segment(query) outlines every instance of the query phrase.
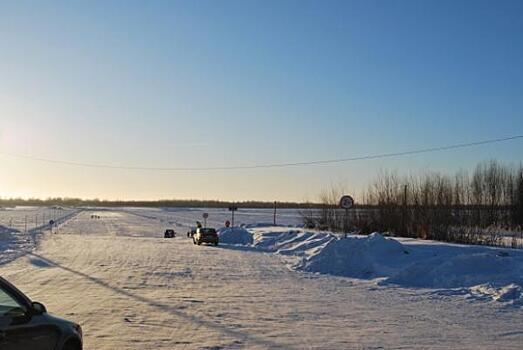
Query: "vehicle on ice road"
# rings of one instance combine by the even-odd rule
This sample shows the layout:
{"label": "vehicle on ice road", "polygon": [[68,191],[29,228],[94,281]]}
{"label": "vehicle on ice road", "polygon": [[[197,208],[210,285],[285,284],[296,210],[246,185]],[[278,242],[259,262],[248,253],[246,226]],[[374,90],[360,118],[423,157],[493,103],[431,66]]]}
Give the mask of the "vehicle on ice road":
{"label": "vehicle on ice road", "polygon": [[14,286],[0,276],[0,349],[5,350],[82,350],[83,346],[83,337],[81,328],[78,324],[49,315],[44,305],[37,302],[33,302],[19,290]]}
{"label": "vehicle on ice road", "polygon": [[164,234],[164,238],[174,238],[176,236],[176,232],[175,231],[171,229],[167,229]]}
{"label": "vehicle on ice road", "polygon": [[195,235],[193,235],[193,243],[199,245],[202,243],[209,243],[213,244],[217,246],[219,243],[219,238],[217,233],[215,229],[213,228],[198,228]]}

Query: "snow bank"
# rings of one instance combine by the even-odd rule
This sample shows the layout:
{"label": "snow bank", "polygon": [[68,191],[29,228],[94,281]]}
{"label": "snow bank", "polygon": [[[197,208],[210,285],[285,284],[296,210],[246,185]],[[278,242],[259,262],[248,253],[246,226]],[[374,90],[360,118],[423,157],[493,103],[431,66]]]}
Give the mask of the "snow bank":
{"label": "snow bank", "polygon": [[254,247],[260,250],[271,252],[274,252],[285,255],[303,255],[309,250],[320,246],[335,238],[332,234],[320,232],[310,232],[298,230],[296,230],[254,233]]}
{"label": "snow bank", "polygon": [[504,284],[515,283],[523,283],[523,277],[521,274],[521,262],[510,256],[501,256],[493,252],[486,252],[466,254],[461,254],[449,257],[441,256],[429,259],[418,261],[389,279],[387,282],[405,286],[433,288],[446,288],[469,287],[489,283]]}
{"label": "snow bank", "polygon": [[322,248],[307,258],[299,268],[305,271],[314,272],[359,278],[368,278],[381,277],[385,276],[395,269],[394,267],[399,262],[405,260],[405,255],[409,254],[405,247],[399,242],[395,240],[386,238],[378,233],[374,233],[364,238],[351,236],[343,239],[334,239],[330,241]]}
{"label": "snow bank", "polygon": [[253,238],[251,233],[245,229],[240,227],[236,227],[232,228],[224,228],[218,231],[220,243],[228,244],[232,244],[249,245],[253,243]]}
{"label": "snow bank", "polygon": [[249,245],[254,249],[280,255],[282,259],[290,268],[302,271],[362,279],[375,279],[381,286],[394,285],[410,288],[425,288],[438,289],[452,295],[467,295],[474,299],[499,301],[516,305],[523,305],[523,251],[485,247],[460,245],[410,239],[387,238],[378,233],[365,236],[350,235],[345,238],[340,238],[329,232],[308,231],[304,229],[257,225],[244,228],[224,229],[220,230],[220,239],[223,243]]}

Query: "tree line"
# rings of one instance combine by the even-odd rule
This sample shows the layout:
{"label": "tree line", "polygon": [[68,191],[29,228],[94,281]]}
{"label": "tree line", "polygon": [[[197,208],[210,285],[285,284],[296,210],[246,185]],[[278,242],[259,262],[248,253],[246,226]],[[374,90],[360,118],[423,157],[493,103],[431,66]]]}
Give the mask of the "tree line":
{"label": "tree line", "polygon": [[[496,159],[478,164],[472,172],[462,171],[450,175],[434,172],[418,175],[400,176],[392,172],[383,172],[368,186],[358,206],[349,212],[351,229],[365,233],[377,231],[403,236],[467,243],[507,245],[507,234],[510,240],[509,245],[523,245],[523,168],[500,163]],[[301,211],[307,225],[337,231],[343,230],[345,226],[345,212],[336,208],[341,194],[338,189],[332,188],[320,194],[321,209]]]}
{"label": "tree line", "polygon": [[[74,207],[90,206],[101,207],[152,207],[156,208],[165,207],[184,207],[207,208],[228,208],[233,202],[217,200],[178,199],[150,200],[109,200],[91,199],[69,198],[56,197],[44,199],[36,198],[25,199],[21,198],[0,198],[0,206],[8,207],[15,206],[51,206]],[[272,208],[276,205],[279,208],[294,208],[319,207],[319,204],[291,202],[279,202],[255,201],[237,201],[234,205],[245,208]]]}

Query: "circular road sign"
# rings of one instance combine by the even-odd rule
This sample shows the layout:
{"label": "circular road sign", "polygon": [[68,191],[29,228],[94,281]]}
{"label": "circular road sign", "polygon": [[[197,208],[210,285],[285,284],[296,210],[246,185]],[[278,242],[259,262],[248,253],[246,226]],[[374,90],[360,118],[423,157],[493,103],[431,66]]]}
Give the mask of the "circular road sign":
{"label": "circular road sign", "polygon": [[203,213],[202,217],[205,219],[207,219],[209,215],[208,213]]}
{"label": "circular road sign", "polygon": [[49,223],[49,225],[53,225],[55,223],[54,220],[50,220]]}
{"label": "circular road sign", "polygon": [[354,205],[354,201],[352,197],[348,195],[344,195],[340,200],[340,207],[345,209],[349,209]]}

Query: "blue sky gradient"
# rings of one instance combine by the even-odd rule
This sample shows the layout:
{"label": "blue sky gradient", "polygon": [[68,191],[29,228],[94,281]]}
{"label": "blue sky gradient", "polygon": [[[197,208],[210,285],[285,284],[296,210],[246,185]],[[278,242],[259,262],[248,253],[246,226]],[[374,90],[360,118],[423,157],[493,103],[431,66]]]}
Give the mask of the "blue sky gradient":
{"label": "blue sky gradient", "polygon": [[493,158],[516,164],[522,162],[523,141],[519,141],[442,153],[317,167],[186,174],[74,168],[12,158],[7,153],[83,162],[161,167],[227,166],[337,158],[405,150],[523,134],[523,1],[354,1],[17,1],[0,3],[0,153],[0,168],[0,196],[72,196],[127,199],[194,198],[303,200],[315,198],[322,188],[342,183],[349,191],[359,193],[381,168],[408,174],[427,170],[447,172],[473,168],[477,162]]}

